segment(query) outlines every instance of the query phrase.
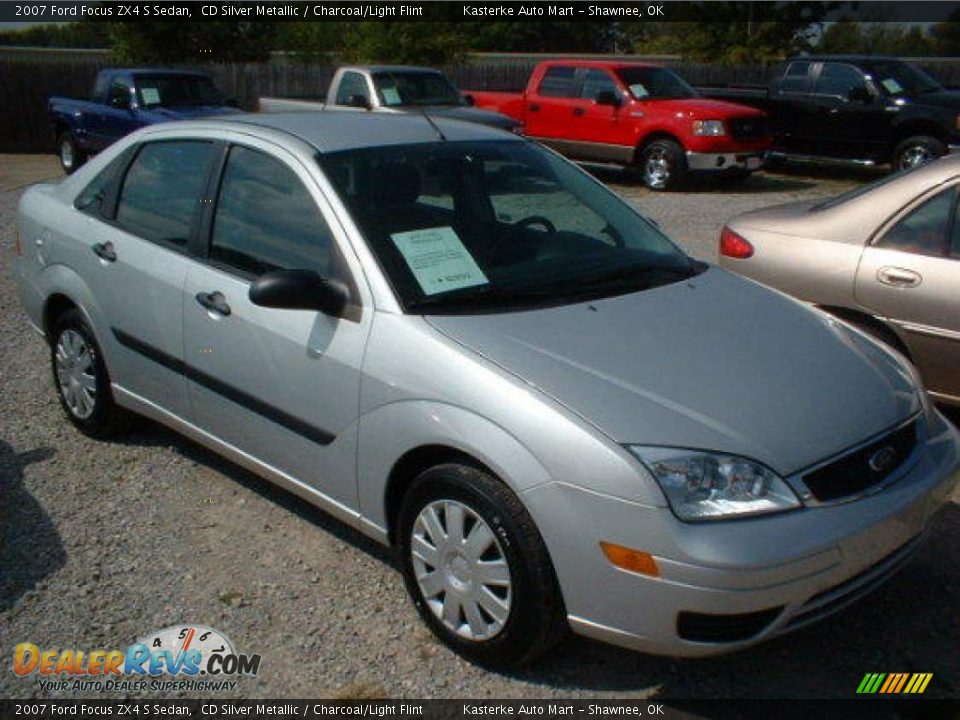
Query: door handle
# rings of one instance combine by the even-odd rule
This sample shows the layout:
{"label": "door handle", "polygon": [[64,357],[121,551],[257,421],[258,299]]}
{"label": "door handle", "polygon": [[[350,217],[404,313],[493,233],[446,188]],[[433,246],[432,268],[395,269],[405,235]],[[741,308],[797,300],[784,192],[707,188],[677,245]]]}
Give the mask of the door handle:
{"label": "door handle", "polygon": [[229,316],[231,313],[231,308],[227,303],[223,294],[217,290],[211,293],[198,292],[195,297],[198,303],[210,312],[223,316]]}
{"label": "door handle", "polygon": [[922,276],[918,273],[907,269],[895,267],[882,267],[877,270],[877,278],[880,283],[891,286],[909,288],[915,287],[921,284],[922,280]]}
{"label": "door handle", "polygon": [[577,116],[581,116],[584,115],[584,109],[579,107],[577,107],[573,109],[573,115]]}
{"label": "door handle", "polygon": [[528,110],[531,112],[537,112],[541,109],[539,105],[534,103],[529,105]]}
{"label": "door handle", "polygon": [[97,243],[93,245],[91,249],[97,256],[106,261],[111,263],[116,261],[117,255],[114,246],[112,242],[107,242],[105,243]]}

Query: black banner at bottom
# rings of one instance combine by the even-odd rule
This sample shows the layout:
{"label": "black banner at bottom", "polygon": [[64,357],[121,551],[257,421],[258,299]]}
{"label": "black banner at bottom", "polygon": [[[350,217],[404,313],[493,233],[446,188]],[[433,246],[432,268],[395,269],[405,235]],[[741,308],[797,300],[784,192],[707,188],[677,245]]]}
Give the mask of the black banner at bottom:
{"label": "black banner at bottom", "polygon": [[818,700],[740,700],[730,699],[677,701],[649,699],[622,700],[250,700],[213,699],[202,700],[0,700],[0,718],[159,718],[188,718],[218,720],[229,718],[402,718],[436,720],[468,720],[472,718],[557,718],[566,717],[608,719],[624,717],[667,720],[701,718],[776,718],[782,720],[797,718],[842,718],[846,720],[883,720],[887,718],[922,719],[960,719],[960,700],[884,699]]}

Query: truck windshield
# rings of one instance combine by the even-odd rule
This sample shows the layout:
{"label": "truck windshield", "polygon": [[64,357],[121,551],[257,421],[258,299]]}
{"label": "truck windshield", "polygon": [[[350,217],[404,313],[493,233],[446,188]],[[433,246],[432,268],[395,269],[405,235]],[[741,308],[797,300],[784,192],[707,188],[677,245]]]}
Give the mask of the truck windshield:
{"label": "truck windshield", "polygon": [[140,107],[174,107],[220,105],[224,102],[223,94],[217,89],[210,78],[196,75],[158,74],[136,75],[136,88]]}
{"label": "truck windshield", "polygon": [[915,95],[942,90],[942,85],[916,66],[900,61],[881,61],[872,63],[867,68],[876,83],[883,91],[892,96],[901,95]]}
{"label": "truck windshield", "polygon": [[467,314],[508,311],[571,303],[640,291],[688,278],[706,267],[685,256],[656,226],[576,166],[531,142],[499,141],[441,142],[348,150],[321,156],[319,161],[358,225],[406,310],[422,314]]}
{"label": "truck windshield", "polygon": [[461,105],[465,103],[459,93],[441,73],[429,72],[415,72],[392,71],[374,73],[373,78],[377,92],[383,105],[388,106],[416,105],[420,106]]}
{"label": "truck windshield", "polygon": [[655,67],[631,67],[618,69],[617,74],[634,98],[639,100],[646,99],[670,99],[699,97],[698,93],[680,77],[667,68]]}

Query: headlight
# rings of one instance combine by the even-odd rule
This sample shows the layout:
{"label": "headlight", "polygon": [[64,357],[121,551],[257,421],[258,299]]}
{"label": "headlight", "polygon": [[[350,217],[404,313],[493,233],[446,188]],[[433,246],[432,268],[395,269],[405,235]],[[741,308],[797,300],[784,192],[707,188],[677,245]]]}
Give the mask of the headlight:
{"label": "headlight", "polygon": [[630,450],[645,464],[662,488],[674,512],[681,520],[690,521],[715,520],[780,512],[802,507],[798,497],[782,478],[762,464],[742,457],[677,448],[630,446]]}
{"label": "headlight", "polygon": [[726,130],[723,122],[719,120],[695,120],[693,123],[693,134],[697,136],[721,136],[726,135]]}

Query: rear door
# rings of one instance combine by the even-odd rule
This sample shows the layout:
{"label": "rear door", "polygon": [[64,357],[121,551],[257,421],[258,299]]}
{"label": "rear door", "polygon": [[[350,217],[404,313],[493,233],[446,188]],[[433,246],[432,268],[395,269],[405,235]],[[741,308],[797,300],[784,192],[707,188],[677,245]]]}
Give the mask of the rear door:
{"label": "rear door", "polygon": [[89,242],[89,256],[95,264],[88,279],[109,325],[110,367],[113,382],[132,395],[185,419],[187,415],[186,388],[182,372],[183,354],[183,288],[195,256],[193,239],[197,229],[209,171],[217,154],[217,143],[203,138],[149,141],[134,149],[117,185],[101,216],[92,216],[85,234]]}
{"label": "rear door", "polygon": [[960,400],[960,251],[960,220],[957,203],[957,189],[955,185],[928,196],[913,204],[884,228],[872,244],[865,249],[858,269],[855,292],[857,301],[890,321],[900,328],[915,362],[920,368],[929,391]]}
{"label": "rear door", "polygon": [[819,138],[817,152],[835,158],[866,159],[883,156],[889,124],[887,108],[878,95],[871,87],[863,71],[852,64],[840,62],[824,62],[819,65],[810,99],[813,110],[809,126]]}
{"label": "rear door", "polygon": [[[185,360],[192,417],[198,426],[299,483],[312,487],[343,508],[357,508],[355,473],[361,358],[373,315],[369,303],[362,309],[357,282],[359,266],[348,266],[345,236],[315,180],[297,158],[275,145],[247,138],[229,148],[207,220],[208,263],[191,268],[184,291]],[[331,317],[320,312],[266,308],[249,302],[250,283],[263,272],[276,269],[310,269],[324,277],[342,279],[351,289],[352,304],[346,317]]]}

